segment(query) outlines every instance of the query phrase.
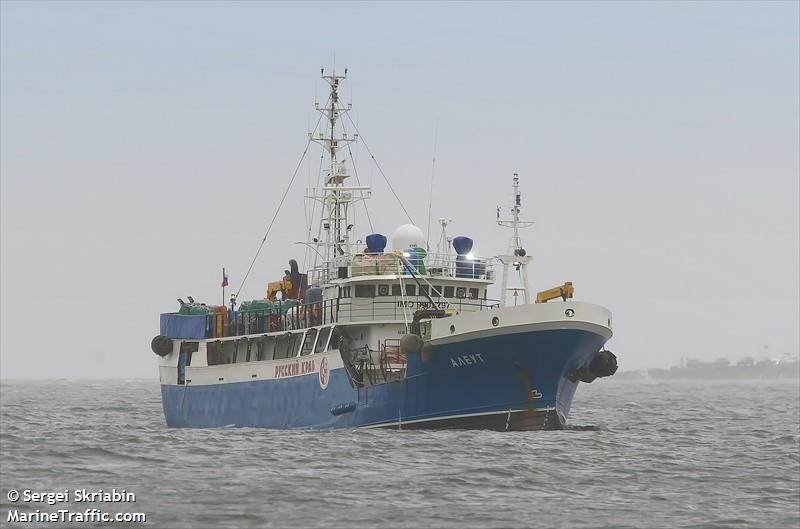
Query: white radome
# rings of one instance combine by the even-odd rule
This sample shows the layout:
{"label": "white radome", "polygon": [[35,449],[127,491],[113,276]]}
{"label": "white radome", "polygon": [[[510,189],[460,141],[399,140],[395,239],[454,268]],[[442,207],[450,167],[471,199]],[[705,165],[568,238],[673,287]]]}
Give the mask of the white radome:
{"label": "white radome", "polygon": [[424,248],[426,247],[426,240],[423,231],[418,227],[412,224],[404,224],[395,229],[390,238],[390,245],[392,250],[401,251],[412,246]]}

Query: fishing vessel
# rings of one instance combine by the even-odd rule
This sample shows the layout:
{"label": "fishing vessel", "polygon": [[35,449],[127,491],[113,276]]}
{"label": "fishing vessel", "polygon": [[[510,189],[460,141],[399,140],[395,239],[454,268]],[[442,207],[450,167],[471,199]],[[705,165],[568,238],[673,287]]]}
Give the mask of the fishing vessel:
{"label": "fishing vessel", "polygon": [[[164,414],[169,427],[258,427],[287,429],[374,428],[446,428],[516,430],[559,429],[565,425],[578,384],[613,374],[617,368],[616,357],[604,347],[612,335],[612,313],[602,306],[574,300],[571,282],[532,295],[529,290],[527,268],[531,258],[522,244],[520,230],[531,224],[521,219],[522,201],[519,175],[512,176],[513,200],[506,219],[497,208],[496,224],[512,229],[507,253],[486,258],[472,255],[473,240],[465,236],[448,236],[449,220],[440,218],[441,235],[435,249],[420,228],[410,223],[397,227],[387,237],[377,225],[361,240],[353,220],[355,206],[366,204],[372,190],[351,177],[345,154],[353,141],[363,141],[338,94],[347,73],[320,73],[329,90],[326,103],[315,105],[321,116],[308,141],[322,146],[327,162],[321,183],[305,197],[319,206],[319,214],[304,243],[314,261],[303,271],[293,258],[281,279],[268,283],[263,298],[240,302],[241,286],[228,305],[213,306],[183,299],[177,312],[161,314],[160,331],[150,344],[158,359]],[[499,300],[488,297],[500,271]],[[521,285],[509,286],[515,271]],[[223,268],[223,290],[229,281]]]}

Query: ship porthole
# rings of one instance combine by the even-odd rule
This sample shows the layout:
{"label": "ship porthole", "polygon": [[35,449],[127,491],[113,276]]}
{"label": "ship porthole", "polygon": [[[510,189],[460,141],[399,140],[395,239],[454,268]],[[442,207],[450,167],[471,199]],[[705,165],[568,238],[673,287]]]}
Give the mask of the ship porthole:
{"label": "ship porthole", "polygon": [[575,313],[575,311],[574,310],[570,308],[565,310],[565,315],[568,317],[573,317]]}
{"label": "ship porthole", "polygon": [[455,332],[455,327],[456,326],[452,325],[450,327],[450,332],[453,333]]}
{"label": "ship porthole", "polygon": [[495,316],[495,317],[492,318],[492,325],[496,327],[498,326],[500,322],[499,318]]}

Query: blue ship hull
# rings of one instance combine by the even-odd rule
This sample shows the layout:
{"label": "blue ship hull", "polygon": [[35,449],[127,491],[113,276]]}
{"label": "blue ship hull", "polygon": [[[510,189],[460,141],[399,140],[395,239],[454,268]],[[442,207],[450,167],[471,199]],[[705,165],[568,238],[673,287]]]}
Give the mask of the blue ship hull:
{"label": "blue ship hull", "polygon": [[570,372],[587,364],[608,338],[600,330],[550,329],[507,334],[433,346],[430,354],[412,353],[408,354],[406,376],[403,380],[366,387],[353,387],[345,368],[331,370],[328,386],[323,389],[316,373],[274,380],[258,380],[201,385],[162,384],[163,407],[168,427],[257,427],[287,429],[376,427],[411,428],[488,428],[500,430],[560,429],[568,415],[577,384],[567,377]]}

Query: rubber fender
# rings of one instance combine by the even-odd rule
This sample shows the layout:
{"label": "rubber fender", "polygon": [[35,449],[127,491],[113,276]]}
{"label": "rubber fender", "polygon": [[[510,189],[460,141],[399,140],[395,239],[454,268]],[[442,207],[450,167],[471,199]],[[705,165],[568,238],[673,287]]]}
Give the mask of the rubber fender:
{"label": "rubber fender", "polygon": [[579,382],[590,383],[597,378],[594,374],[592,374],[588,366],[582,366],[582,367],[575,369],[568,373],[567,378],[572,382]]}
{"label": "rubber fender", "polygon": [[414,352],[418,352],[422,349],[423,341],[421,337],[415,334],[406,334],[401,338],[400,343],[400,351],[405,354]]}
{"label": "rubber fender", "polygon": [[589,370],[595,377],[606,377],[615,374],[618,368],[616,356],[610,351],[606,350],[602,350],[597,353],[589,364]]}
{"label": "rubber fender", "polygon": [[156,355],[163,357],[171,353],[173,348],[172,341],[171,339],[165,336],[161,335],[156,335],[151,342],[151,348]]}

